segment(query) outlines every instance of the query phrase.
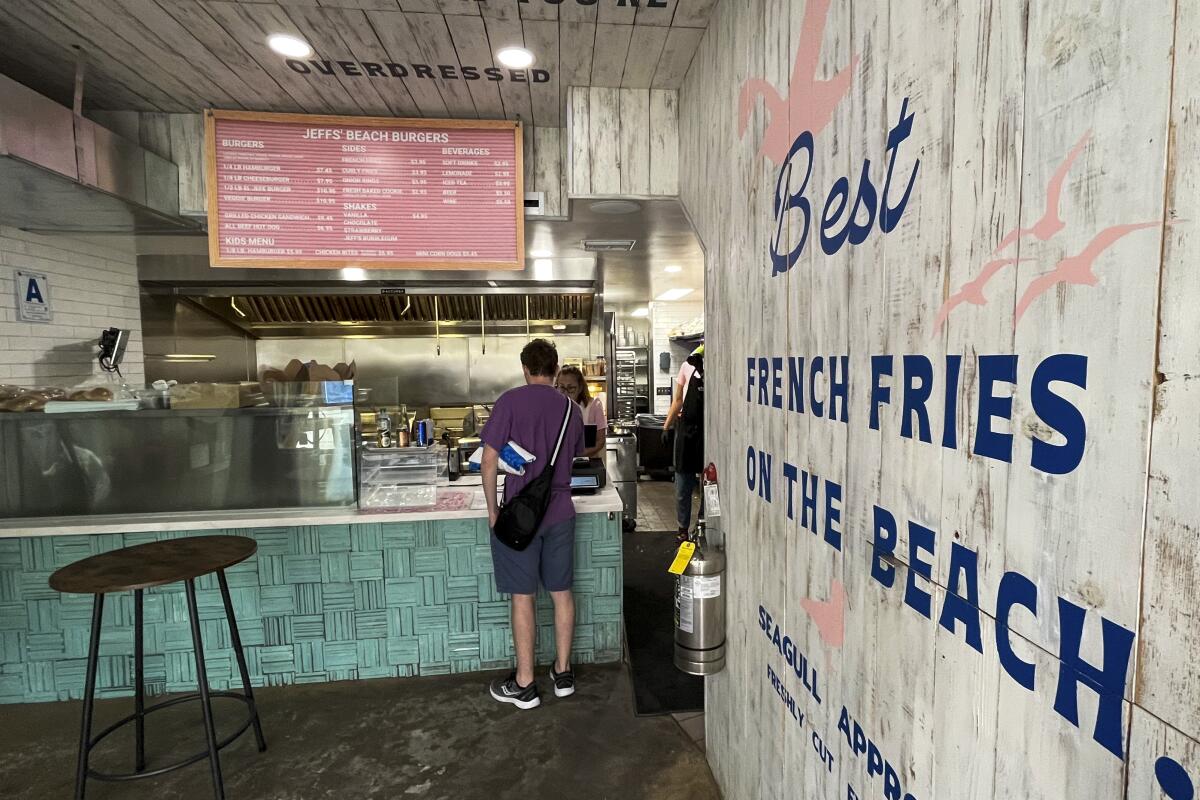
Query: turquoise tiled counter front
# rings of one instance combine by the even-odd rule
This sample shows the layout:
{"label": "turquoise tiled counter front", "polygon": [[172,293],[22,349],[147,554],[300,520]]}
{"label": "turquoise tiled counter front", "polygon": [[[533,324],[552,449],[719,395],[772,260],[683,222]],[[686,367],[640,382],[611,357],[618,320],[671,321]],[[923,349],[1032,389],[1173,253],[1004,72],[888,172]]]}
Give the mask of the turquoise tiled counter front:
{"label": "turquoise tiled counter front", "polygon": [[[0,703],[77,699],[82,695],[92,603],[91,595],[59,595],[46,584],[53,570],[95,553],[153,540],[221,532],[251,537],[259,543],[256,556],[226,571],[254,686],[466,672],[507,667],[513,662],[508,599],[495,591],[487,521],[476,518],[215,530],[38,536],[0,539]],[[583,513],[577,518],[576,573],[577,626],[573,657],[577,663],[616,661],[621,657],[622,556],[619,514]],[[149,590],[145,594],[145,673],[151,692],[195,691],[195,671],[183,584],[177,583]],[[132,592],[106,597],[97,696],[131,695],[134,641]],[[215,687],[228,688],[237,670],[214,574],[197,580],[208,676]],[[549,664],[553,651],[552,607],[546,595],[538,597],[538,661]]]}

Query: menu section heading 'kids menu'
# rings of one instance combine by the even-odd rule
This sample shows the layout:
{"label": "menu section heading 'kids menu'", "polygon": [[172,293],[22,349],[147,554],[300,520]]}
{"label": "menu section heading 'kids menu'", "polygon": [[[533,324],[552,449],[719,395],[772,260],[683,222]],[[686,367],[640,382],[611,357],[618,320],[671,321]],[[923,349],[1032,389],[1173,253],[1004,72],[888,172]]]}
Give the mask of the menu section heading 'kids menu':
{"label": "menu section heading 'kids menu'", "polygon": [[206,114],[206,160],[210,262],[219,267],[520,270],[524,268],[522,151],[520,123],[510,121],[415,120],[388,118],[323,116],[210,110]]}

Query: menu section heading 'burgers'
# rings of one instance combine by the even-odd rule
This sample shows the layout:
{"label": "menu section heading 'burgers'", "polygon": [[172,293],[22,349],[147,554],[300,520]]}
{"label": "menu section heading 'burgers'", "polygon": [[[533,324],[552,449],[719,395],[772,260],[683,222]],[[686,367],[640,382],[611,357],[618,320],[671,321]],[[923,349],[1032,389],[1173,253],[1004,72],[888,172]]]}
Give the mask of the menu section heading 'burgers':
{"label": "menu section heading 'burgers'", "polygon": [[207,176],[210,262],[218,267],[454,269],[523,269],[523,196],[520,124],[508,121],[412,120],[388,118],[315,116],[210,110],[206,115]]}

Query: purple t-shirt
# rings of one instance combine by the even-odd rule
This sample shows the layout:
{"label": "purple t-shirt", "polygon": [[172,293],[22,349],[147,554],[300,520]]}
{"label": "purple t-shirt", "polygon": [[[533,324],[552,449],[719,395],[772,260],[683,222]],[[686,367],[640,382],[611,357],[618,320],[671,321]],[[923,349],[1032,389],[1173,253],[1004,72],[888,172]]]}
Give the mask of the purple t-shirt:
{"label": "purple t-shirt", "polygon": [[572,459],[584,453],[584,431],[580,409],[550,385],[530,384],[505,392],[497,401],[481,434],[482,441],[499,452],[511,440],[536,456],[536,460],[527,466],[524,477],[505,473],[505,500],[516,495],[522,487],[539,474],[551,458],[561,425],[566,404],[571,403],[571,416],[556,465],[550,502],[542,525],[549,525],[568,520],[576,515],[570,492]]}

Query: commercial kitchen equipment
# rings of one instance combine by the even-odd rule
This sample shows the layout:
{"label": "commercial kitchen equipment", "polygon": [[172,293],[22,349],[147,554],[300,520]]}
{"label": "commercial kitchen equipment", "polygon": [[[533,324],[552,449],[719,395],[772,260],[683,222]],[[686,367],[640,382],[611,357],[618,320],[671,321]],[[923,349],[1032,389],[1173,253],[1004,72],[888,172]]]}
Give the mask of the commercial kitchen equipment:
{"label": "commercial kitchen equipment", "polygon": [[636,527],[637,509],[637,437],[625,427],[611,425],[606,441],[606,458],[609,478],[621,498],[623,507],[623,525],[626,530],[632,530]]}

